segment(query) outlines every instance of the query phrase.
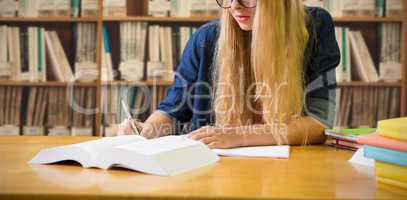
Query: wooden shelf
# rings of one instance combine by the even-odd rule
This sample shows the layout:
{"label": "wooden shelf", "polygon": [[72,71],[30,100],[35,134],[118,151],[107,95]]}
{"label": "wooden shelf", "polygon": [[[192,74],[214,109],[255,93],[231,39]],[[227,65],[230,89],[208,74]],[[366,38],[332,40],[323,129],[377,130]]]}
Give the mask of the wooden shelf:
{"label": "wooden shelf", "polygon": [[0,81],[0,86],[32,86],[51,87],[65,87],[69,85],[85,87],[96,87],[98,83],[94,82],[77,82],[73,83],[69,82],[49,81],[45,82],[40,82],[20,81],[9,81],[4,80]]}
{"label": "wooden shelf", "polygon": [[335,17],[334,20],[335,23],[375,23],[392,22],[396,22],[401,23],[403,22],[403,18],[401,17],[355,17],[348,16],[346,17]]}
{"label": "wooden shelf", "polygon": [[56,22],[63,23],[82,22],[96,22],[99,20],[95,17],[0,17],[0,22],[22,22],[26,23],[37,22],[50,22],[54,23]]}
{"label": "wooden shelf", "polygon": [[218,19],[217,17],[210,17],[206,16],[202,17],[162,17],[142,16],[129,16],[127,17],[106,17],[105,16],[104,21],[118,21],[116,22],[125,21],[132,21],[143,22],[147,22],[174,23],[206,23],[206,22]]}
{"label": "wooden shelf", "polygon": [[[105,17],[102,21],[107,21],[116,22],[125,21],[148,22],[173,23],[203,23],[214,20],[218,19],[218,17],[211,17],[207,16],[199,17],[194,16],[192,17],[163,17],[141,16],[128,16],[126,17]],[[0,17],[0,22],[55,22],[65,23],[78,22],[96,22],[99,20],[95,17]],[[403,17],[335,17],[334,19],[335,23],[371,23],[392,22],[403,23]]]}
{"label": "wooden shelf", "polygon": [[337,84],[339,88],[340,87],[402,87],[402,83],[400,82],[368,82],[354,81],[352,82],[341,82]]}
{"label": "wooden shelf", "polygon": [[118,86],[156,86],[168,86],[172,85],[173,81],[163,80],[144,80],[142,81],[105,81],[100,84],[103,86],[109,85]]}

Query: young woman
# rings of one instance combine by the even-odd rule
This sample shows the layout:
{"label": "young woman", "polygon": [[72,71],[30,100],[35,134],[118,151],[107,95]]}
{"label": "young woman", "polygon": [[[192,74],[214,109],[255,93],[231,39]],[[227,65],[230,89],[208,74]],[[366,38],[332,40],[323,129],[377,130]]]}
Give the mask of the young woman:
{"label": "young woman", "polygon": [[[335,37],[333,21],[328,12],[322,9],[304,7],[301,0],[216,0],[223,9],[221,20],[204,25],[194,34],[188,43],[176,72],[175,80],[165,99],[158,108],[140,127],[142,136],[150,138],[180,133],[178,124],[190,121],[190,138],[201,141],[211,148],[229,148],[241,146],[271,145],[278,144],[315,144],[324,142],[324,128],[332,126],[335,110],[335,67],[339,64],[340,54]],[[127,119],[122,123],[119,134],[129,134],[130,130]]]}

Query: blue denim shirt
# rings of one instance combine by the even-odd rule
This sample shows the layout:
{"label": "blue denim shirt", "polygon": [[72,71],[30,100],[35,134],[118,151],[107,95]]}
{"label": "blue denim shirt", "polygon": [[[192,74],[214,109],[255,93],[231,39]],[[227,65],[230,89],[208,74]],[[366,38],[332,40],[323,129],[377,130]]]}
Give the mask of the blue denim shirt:
{"label": "blue denim shirt", "polygon": [[[169,89],[166,98],[158,105],[158,111],[164,113],[178,123],[182,123],[191,122],[192,125],[188,131],[192,131],[206,125],[212,125],[214,122],[214,117],[211,105],[212,101],[212,78],[213,60],[216,49],[219,30],[219,21],[213,21],[200,27],[193,35],[187,44],[182,56],[180,63],[177,67],[175,78],[173,84]],[[340,54],[335,35],[333,20],[328,12],[322,9],[307,7],[306,10],[309,16],[307,26],[310,36],[305,52],[304,67],[304,75],[306,96],[305,101],[304,115],[313,117],[327,127],[332,127],[335,115],[335,94],[336,82],[335,69],[340,61]]]}

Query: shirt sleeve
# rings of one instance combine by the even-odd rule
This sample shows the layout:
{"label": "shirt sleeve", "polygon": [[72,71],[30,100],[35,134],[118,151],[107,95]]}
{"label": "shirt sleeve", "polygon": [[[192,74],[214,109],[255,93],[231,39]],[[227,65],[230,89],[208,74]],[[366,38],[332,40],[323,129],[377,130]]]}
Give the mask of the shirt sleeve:
{"label": "shirt sleeve", "polygon": [[334,24],[332,18],[328,12],[320,8],[315,16],[316,22],[313,46],[311,48],[311,54],[308,66],[306,66],[306,72],[305,103],[305,114],[315,119],[323,124],[327,128],[332,128],[336,113],[335,109],[336,105],[336,76],[335,69],[338,65],[340,61],[340,53],[335,34]]}
{"label": "shirt sleeve", "polygon": [[191,120],[192,116],[191,99],[191,95],[189,91],[194,83],[196,82],[200,61],[200,52],[202,48],[200,44],[200,39],[201,31],[198,31],[193,34],[191,38],[188,42],[183,53],[180,63],[177,67],[175,74],[173,85],[169,89],[166,97],[159,105],[157,109],[160,112],[165,114],[170,117],[175,121],[180,122],[187,122]]}

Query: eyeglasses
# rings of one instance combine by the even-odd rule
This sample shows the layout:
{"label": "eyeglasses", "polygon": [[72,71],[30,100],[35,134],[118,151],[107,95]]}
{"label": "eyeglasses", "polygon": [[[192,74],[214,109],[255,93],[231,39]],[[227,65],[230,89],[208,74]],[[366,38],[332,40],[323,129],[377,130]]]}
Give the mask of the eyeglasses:
{"label": "eyeglasses", "polygon": [[[246,8],[253,8],[257,6],[257,0],[237,0],[239,4]],[[232,4],[234,0],[216,0],[218,4],[221,8],[231,8]]]}

